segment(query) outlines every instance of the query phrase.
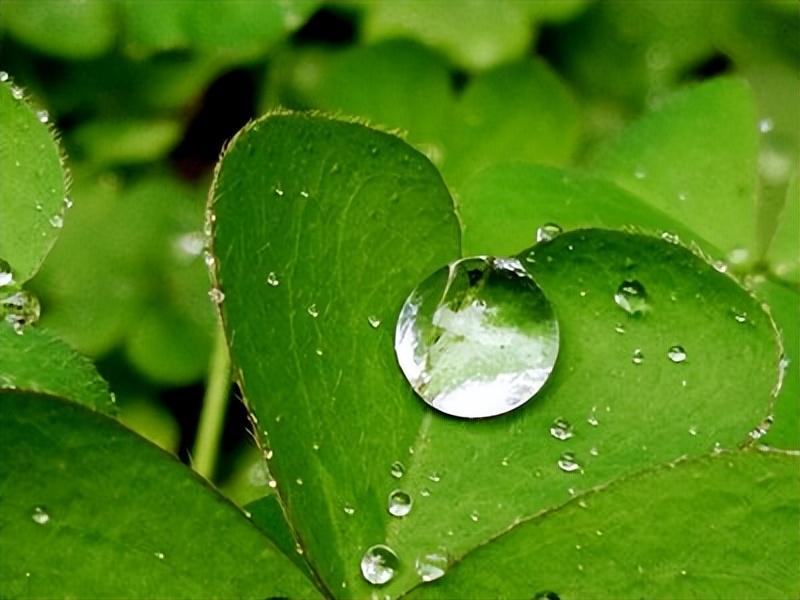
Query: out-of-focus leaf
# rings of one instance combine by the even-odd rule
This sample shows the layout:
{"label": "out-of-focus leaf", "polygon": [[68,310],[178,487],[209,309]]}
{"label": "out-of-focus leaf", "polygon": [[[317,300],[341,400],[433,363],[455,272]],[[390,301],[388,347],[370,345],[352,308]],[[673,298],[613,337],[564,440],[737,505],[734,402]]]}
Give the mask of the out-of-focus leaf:
{"label": "out-of-focus leaf", "polygon": [[150,162],[161,158],[171,150],[179,140],[182,133],[182,124],[177,120],[165,118],[133,119],[108,117],[88,121],[71,132],[70,139],[77,149],[75,154],[94,164],[101,166]]}
{"label": "out-of-focus leaf", "polygon": [[778,276],[785,280],[796,284],[800,282],[800,178],[797,171],[786,187],[786,197],[783,208],[779,214],[777,228],[773,237],[767,257],[770,266]]}
{"label": "out-of-focus leaf", "polygon": [[130,396],[121,393],[118,397],[118,420],[130,429],[170,453],[176,453],[180,439],[180,428],[175,418],[166,408],[163,404],[143,396]]}
{"label": "out-of-focus leaf", "polygon": [[252,522],[262,530],[284,554],[292,560],[301,569],[308,570],[308,565],[297,551],[298,547],[279,501],[277,494],[271,493],[246,505],[243,509],[251,515]]}

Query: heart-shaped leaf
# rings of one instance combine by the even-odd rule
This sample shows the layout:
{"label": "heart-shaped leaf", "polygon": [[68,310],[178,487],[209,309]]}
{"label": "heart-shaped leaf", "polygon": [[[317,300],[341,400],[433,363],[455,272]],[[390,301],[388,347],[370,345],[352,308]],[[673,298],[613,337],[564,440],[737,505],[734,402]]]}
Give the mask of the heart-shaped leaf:
{"label": "heart-shaped leaf", "polygon": [[[448,194],[429,162],[398,140],[356,125],[303,116],[272,116],[241,131],[220,162],[209,215],[215,224],[214,247],[223,318],[244,394],[272,451],[270,464],[280,495],[306,554],[330,592],[364,597],[374,590],[362,580],[359,565],[367,547],[386,542],[400,557],[401,569],[380,593],[399,596],[419,583],[414,560],[443,546],[450,560],[458,559],[520,520],[563,504],[574,494],[667,461],[741,443],[766,414],[777,375],[778,349],[771,320],[734,281],[679,245],[646,236],[596,230],[568,232],[522,256],[553,304],[561,325],[561,357],[547,386],[526,407],[498,418],[476,421],[446,418],[414,396],[395,363],[391,332],[402,302],[418,281],[454,257],[458,238]],[[647,310],[642,315],[629,315],[614,299],[626,281],[636,281],[646,290]],[[414,502],[411,514],[401,519],[387,512],[387,499],[395,488],[408,493]],[[574,423],[574,436],[562,441],[548,432],[558,417]],[[580,468],[568,473],[557,466],[563,452],[573,452]]]}
{"label": "heart-shaped leaf", "polygon": [[0,596],[34,598],[62,596],[145,598],[163,597],[244,598],[287,597],[316,598],[319,594],[310,581],[235,507],[177,461],[112,420],[70,402],[48,396],[3,391],[0,395],[0,448],[4,457],[0,464],[0,555]]}

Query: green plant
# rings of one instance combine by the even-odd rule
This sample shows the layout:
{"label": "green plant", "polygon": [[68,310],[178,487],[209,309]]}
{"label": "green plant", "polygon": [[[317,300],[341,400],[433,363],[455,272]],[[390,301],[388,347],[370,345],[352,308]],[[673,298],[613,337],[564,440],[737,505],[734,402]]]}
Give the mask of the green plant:
{"label": "green plant", "polygon": [[[453,34],[439,3],[407,16],[375,7],[364,18],[365,36],[376,41],[408,29],[427,46],[396,39],[328,54],[285,48],[287,65],[320,60],[320,78],[274,86],[285,98],[263,96],[264,109],[283,103],[362,115],[387,126],[320,113],[274,109],[247,125],[227,144],[216,166],[204,216],[193,185],[178,181],[164,168],[133,176],[124,169],[163,154],[179,135],[170,118],[151,114],[146,121],[99,119],[73,131],[78,224],[46,258],[73,208],[63,156],[47,122],[6,75],[0,86],[0,172],[5,183],[0,204],[0,526],[0,595],[7,597],[281,597],[792,598],[800,593],[798,572],[800,370],[798,214],[800,199],[796,166],[771,150],[770,126],[761,121],[751,87],[740,77],[720,77],[667,94],[619,133],[581,145],[579,103],[544,63],[524,59],[478,73],[456,97],[447,83],[449,61],[469,69],[486,68],[519,55],[519,3],[500,3],[480,53]],[[559,358],[543,389],[519,409],[480,421],[449,417],[421,402],[398,368],[393,344],[399,309],[413,288],[433,272],[458,258],[479,255],[516,258],[547,296],[559,323]],[[253,502],[231,501],[198,475],[121,424],[108,383],[69,343],[96,357],[118,347],[140,374],[166,386],[193,382],[209,368],[193,467],[207,478],[214,476],[228,382],[232,377],[247,409],[263,478]],[[151,28],[137,3],[125,3],[131,37],[145,47],[225,47],[231,61],[249,60],[279,29],[249,28],[248,2],[230,18],[196,13],[192,4],[170,5],[160,29]],[[645,41],[613,36],[598,60],[612,60],[629,45],[658,43],[695,22],[678,14],[667,28],[641,34]],[[102,52],[107,36],[97,22],[65,47],[82,55]],[[650,71],[631,69],[612,89],[626,102],[636,103]],[[567,18],[583,6],[576,2],[524,12],[525,22]],[[697,30],[677,63],[702,55],[709,42]],[[37,38],[15,11],[7,26],[23,39]],[[679,76],[673,62],[651,85],[668,90]],[[584,71],[593,58],[570,53],[569,70]],[[91,4],[81,18],[104,23],[102,4]],[[724,36],[734,55],[753,49]],[[35,324],[40,308],[30,286],[44,298],[42,328]],[[291,77],[276,58],[271,79]],[[592,9],[616,28],[620,24],[601,7]],[[116,140],[113,153],[98,149],[109,135]],[[424,90],[401,101],[411,83]],[[216,16],[218,31],[197,21]],[[386,127],[407,127],[405,139]]]}

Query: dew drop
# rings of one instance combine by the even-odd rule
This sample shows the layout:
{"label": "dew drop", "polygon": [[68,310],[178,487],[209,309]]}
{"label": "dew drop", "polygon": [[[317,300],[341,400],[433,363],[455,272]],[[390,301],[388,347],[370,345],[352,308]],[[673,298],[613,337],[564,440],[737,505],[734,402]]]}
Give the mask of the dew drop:
{"label": "dew drop", "polygon": [[389,494],[387,509],[390,514],[396,517],[404,517],[410,513],[412,508],[413,502],[411,496],[407,493],[401,490],[394,490]]}
{"label": "dew drop", "polygon": [[617,323],[614,328],[616,333],[623,334],[625,333],[625,328],[623,324],[619,323]]}
{"label": "dew drop", "polygon": [[316,318],[319,316],[319,312],[317,307],[316,304],[312,304],[308,306],[307,311],[308,315],[312,317],[312,318]]}
{"label": "dew drop", "polygon": [[569,452],[566,452],[562,454],[557,463],[558,467],[563,471],[569,473],[577,471],[581,468],[581,465],[577,462],[573,453]]}
{"label": "dew drop", "polygon": [[343,507],[343,512],[349,516],[352,516],[355,512],[355,508],[351,505],[346,503]]}
{"label": "dew drop", "polygon": [[26,327],[35,323],[39,319],[41,311],[40,304],[37,298],[33,294],[26,290],[21,290],[5,295],[0,295],[0,317],[11,325],[15,332],[21,335]]}
{"label": "dew drop", "polygon": [[206,252],[204,255],[204,263],[208,269],[213,269],[215,264],[215,258],[211,252]]}
{"label": "dew drop", "polygon": [[480,516],[478,512],[476,511],[472,511],[470,515],[470,519],[474,522],[478,522],[480,518]]}
{"label": "dew drop", "polygon": [[0,288],[8,286],[14,283],[13,272],[9,263],[1,259],[0,260]]}
{"label": "dew drop", "polygon": [[24,92],[23,92],[22,88],[21,88],[17,86],[12,86],[11,89],[11,93],[13,98],[17,100],[21,100],[24,96]]}
{"label": "dew drop", "polygon": [[71,197],[69,196],[65,196],[63,200],[63,204],[65,208],[65,209],[69,209],[73,207],[74,203]]}
{"label": "dew drop", "polygon": [[435,553],[431,553],[419,558],[415,560],[415,568],[416,572],[423,582],[429,582],[441,578],[446,572],[448,564],[447,557],[441,554]]}
{"label": "dew drop", "polygon": [[698,432],[696,427],[695,426],[691,426],[688,430],[689,434],[693,436],[696,436]]}
{"label": "dew drop", "polygon": [[593,414],[588,417],[587,418],[587,423],[594,427],[597,427],[599,423],[598,419],[597,419],[596,415]]}
{"label": "dew drop", "polygon": [[377,317],[373,315],[368,315],[367,320],[369,324],[372,328],[376,329],[381,326],[381,321]]}
{"label": "dew drop", "polygon": [[156,552],[155,551],[154,556],[160,560],[164,560],[165,558],[165,554],[162,552]]}
{"label": "dew drop", "polygon": [[403,477],[405,473],[405,467],[400,461],[395,461],[390,468],[390,473],[394,478],[399,479]]}
{"label": "dew drop", "polygon": [[632,357],[632,362],[637,365],[639,365],[643,363],[644,359],[644,355],[642,351],[642,350],[638,348],[634,350]]}
{"label": "dew drop", "polygon": [[534,600],[560,600],[560,596],[556,592],[550,591],[540,591],[535,594]]}
{"label": "dew drop", "polygon": [[395,335],[395,349],[400,366],[411,385],[426,403],[449,415],[470,418],[490,417],[507,412],[527,402],[541,389],[552,371],[559,348],[558,326],[552,306],[518,260],[486,257],[460,259],[434,273],[413,290],[402,308]]}
{"label": "dew drop", "polygon": [[685,361],[687,357],[687,355],[683,347],[679,345],[675,345],[670,347],[667,353],[668,358],[674,363],[681,363]]}
{"label": "dew drop", "polygon": [[596,447],[592,447],[591,449],[590,447],[589,454],[592,456],[597,457],[599,454],[599,452],[597,448]]}
{"label": "dew drop", "polygon": [[720,273],[727,273],[728,269],[728,264],[725,262],[721,260],[717,260],[712,263],[712,267],[717,271]]}
{"label": "dew drop", "polygon": [[649,309],[646,291],[643,285],[638,280],[626,280],[619,285],[614,296],[615,303],[627,313],[633,315],[641,314]]}
{"label": "dew drop", "polygon": [[49,222],[52,227],[57,229],[61,229],[64,224],[63,217],[59,214],[55,214],[50,217]]}
{"label": "dew drop", "polygon": [[218,305],[222,303],[225,298],[225,294],[218,287],[213,287],[208,293],[209,297],[213,303]]}
{"label": "dew drop", "polygon": [[281,197],[284,195],[284,191],[283,190],[280,186],[276,186],[274,189],[274,194],[279,197]]}
{"label": "dew drop", "polygon": [[273,479],[270,479],[268,482],[268,487],[270,487],[272,489],[276,489],[277,487],[277,481]]}
{"label": "dew drop", "polygon": [[678,235],[674,233],[668,232],[663,232],[661,235],[661,239],[669,243],[674,244],[680,244],[680,239]]}
{"label": "dew drop", "polygon": [[770,118],[765,118],[760,120],[758,124],[760,134],[761,133],[767,133],[771,132],[774,126],[774,121]]}
{"label": "dew drop", "polygon": [[560,418],[555,419],[549,430],[552,437],[563,441],[573,437],[572,427],[570,423],[564,419],[559,417]]}
{"label": "dew drop", "polygon": [[49,122],[49,115],[48,111],[44,110],[39,110],[36,112],[36,116],[39,121],[40,122],[45,124]]}
{"label": "dew drop", "polygon": [[307,191],[303,190],[301,191],[300,192],[300,196],[304,198],[309,198],[309,194]]}
{"label": "dew drop", "polygon": [[4,82],[8,81],[9,77],[8,73],[4,71],[0,71],[0,82]]}
{"label": "dew drop", "polygon": [[420,490],[420,495],[424,497],[429,497],[431,493],[429,488],[425,487]]}
{"label": "dew drop", "polygon": [[304,485],[304,480],[303,482],[302,478],[298,478],[296,479],[296,483],[299,487],[300,486]]}
{"label": "dew drop", "polygon": [[275,272],[269,272],[266,279],[266,283],[271,286],[273,287],[277,287],[278,286],[280,282]]}
{"label": "dew drop", "polygon": [[46,525],[50,520],[50,516],[45,507],[41,506],[36,506],[33,510],[32,516],[32,520],[36,523],[40,525]]}
{"label": "dew drop", "polygon": [[385,545],[379,544],[367,549],[361,560],[360,566],[361,572],[365,580],[374,585],[382,585],[388,583],[394,576],[399,567],[399,559],[392,549]]}
{"label": "dew drop", "polygon": [[544,242],[552,240],[563,232],[563,229],[558,224],[552,223],[546,223],[536,229],[536,242]]}
{"label": "dew drop", "polygon": [[734,320],[738,323],[746,323],[748,319],[747,318],[747,314],[746,312],[742,312],[735,310],[732,311],[734,318]]}
{"label": "dew drop", "polygon": [[433,482],[436,483],[440,482],[441,478],[441,477],[440,473],[434,471],[427,476],[428,479]]}

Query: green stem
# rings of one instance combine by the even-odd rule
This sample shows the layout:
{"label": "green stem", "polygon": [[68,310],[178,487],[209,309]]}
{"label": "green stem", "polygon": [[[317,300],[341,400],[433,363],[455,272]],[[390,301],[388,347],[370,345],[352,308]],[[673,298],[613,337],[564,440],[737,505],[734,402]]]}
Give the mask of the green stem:
{"label": "green stem", "polygon": [[209,366],[203,403],[193,450],[193,468],[201,475],[210,480],[214,474],[225,417],[230,386],[230,359],[224,332],[220,324],[217,329]]}

